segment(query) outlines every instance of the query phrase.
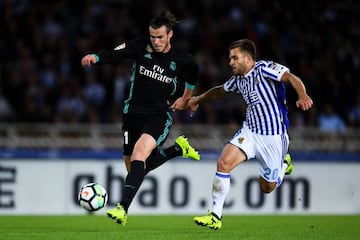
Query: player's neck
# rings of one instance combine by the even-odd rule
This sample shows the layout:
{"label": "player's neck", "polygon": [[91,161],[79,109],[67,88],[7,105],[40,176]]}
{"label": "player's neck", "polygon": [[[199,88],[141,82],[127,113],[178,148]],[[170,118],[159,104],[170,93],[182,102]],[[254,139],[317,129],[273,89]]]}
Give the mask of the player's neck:
{"label": "player's neck", "polygon": [[169,43],[164,49],[162,52],[163,53],[168,53],[171,49],[171,44]]}
{"label": "player's neck", "polygon": [[247,69],[246,74],[252,70],[255,65],[255,62],[253,62],[255,61],[251,62],[251,64],[249,64]]}

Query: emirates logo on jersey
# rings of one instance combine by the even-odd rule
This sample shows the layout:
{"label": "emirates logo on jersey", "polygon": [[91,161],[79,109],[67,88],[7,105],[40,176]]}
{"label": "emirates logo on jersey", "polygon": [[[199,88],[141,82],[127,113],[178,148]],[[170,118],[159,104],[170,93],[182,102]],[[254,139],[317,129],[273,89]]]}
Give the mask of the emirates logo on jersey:
{"label": "emirates logo on jersey", "polygon": [[146,76],[157,80],[166,83],[171,83],[173,80],[173,78],[166,76],[163,68],[162,68],[158,65],[154,65],[152,69],[148,69],[145,67],[141,65],[139,67],[139,73]]}

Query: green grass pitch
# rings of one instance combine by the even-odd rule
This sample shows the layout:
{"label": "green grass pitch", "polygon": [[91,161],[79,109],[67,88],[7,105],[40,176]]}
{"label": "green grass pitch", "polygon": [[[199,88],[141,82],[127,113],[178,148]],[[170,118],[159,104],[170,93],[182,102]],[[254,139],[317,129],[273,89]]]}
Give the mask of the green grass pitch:
{"label": "green grass pitch", "polygon": [[289,216],[285,215],[247,216],[225,216],[223,219],[223,228],[216,231],[195,225],[192,220],[192,216],[172,216],[168,215],[158,216],[148,216],[130,215],[126,226],[120,226],[105,216],[94,215],[74,216],[0,216],[0,239],[5,240],[58,240],[63,239],[80,240],[110,240],[114,239],[139,240],[184,240],[191,239],[198,240],[202,239],[206,240],[219,239],[223,240],[230,239],[234,239],[239,240],[244,239],[249,240],[258,239],[263,240],[316,239],[316,240],[343,239],[349,240],[353,239],[360,240],[360,215],[343,216],[313,215]]}

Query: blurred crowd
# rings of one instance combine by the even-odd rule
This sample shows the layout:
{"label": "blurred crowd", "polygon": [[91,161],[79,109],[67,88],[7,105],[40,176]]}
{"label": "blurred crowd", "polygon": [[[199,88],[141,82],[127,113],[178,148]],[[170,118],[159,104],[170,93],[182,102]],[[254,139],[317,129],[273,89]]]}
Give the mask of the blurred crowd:
{"label": "blurred crowd", "polygon": [[[228,46],[232,41],[242,38],[249,38],[257,44],[258,59],[269,59],[288,66],[292,72],[301,77],[314,101],[314,108],[307,112],[302,112],[296,108],[296,93],[289,86],[288,91],[288,103],[291,122],[293,127],[316,126],[325,130],[343,131],[348,127],[360,127],[360,10],[359,1],[317,1],[213,0],[182,1],[160,0],[93,0],[81,1],[59,0],[55,1],[37,0],[0,0],[1,35],[0,48],[1,52],[0,99],[0,121],[5,122],[69,122],[112,123],[121,121],[122,106],[129,80],[129,63],[82,68],[80,61],[85,54],[111,49],[123,42],[141,36],[148,36],[148,22],[160,10],[167,7],[181,21],[174,30],[173,44],[193,54],[200,65],[200,75],[196,93],[200,93],[227,80],[231,73],[228,63]],[[202,105],[194,117],[190,118],[188,112],[180,112],[175,115],[176,123],[186,124],[192,123],[228,124],[241,122],[244,118],[244,106],[240,97],[230,96],[222,100]]]}

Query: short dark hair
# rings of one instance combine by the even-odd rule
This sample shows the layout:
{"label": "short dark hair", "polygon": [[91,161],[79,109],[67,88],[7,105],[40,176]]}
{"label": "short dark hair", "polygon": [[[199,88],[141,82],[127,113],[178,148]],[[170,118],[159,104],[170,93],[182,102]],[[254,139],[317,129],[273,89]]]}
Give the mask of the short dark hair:
{"label": "short dark hair", "polygon": [[163,26],[166,26],[167,30],[167,32],[170,32],[172,30],[173,26],[177,24],[178,22],[176,18],[170,11],[166,10],[162,10],[159,15],[155,16],[150,22],[149,26],[152,28],[157,29]]}
{"label": "short dark hair", "polygon": [[248,39],[242,39],[232,42],[229,46],[229,50],[236,48],[240,48],[241,51],[245,51],[246,52],[255,60],[256,56],[256,47],[254,42]]}

